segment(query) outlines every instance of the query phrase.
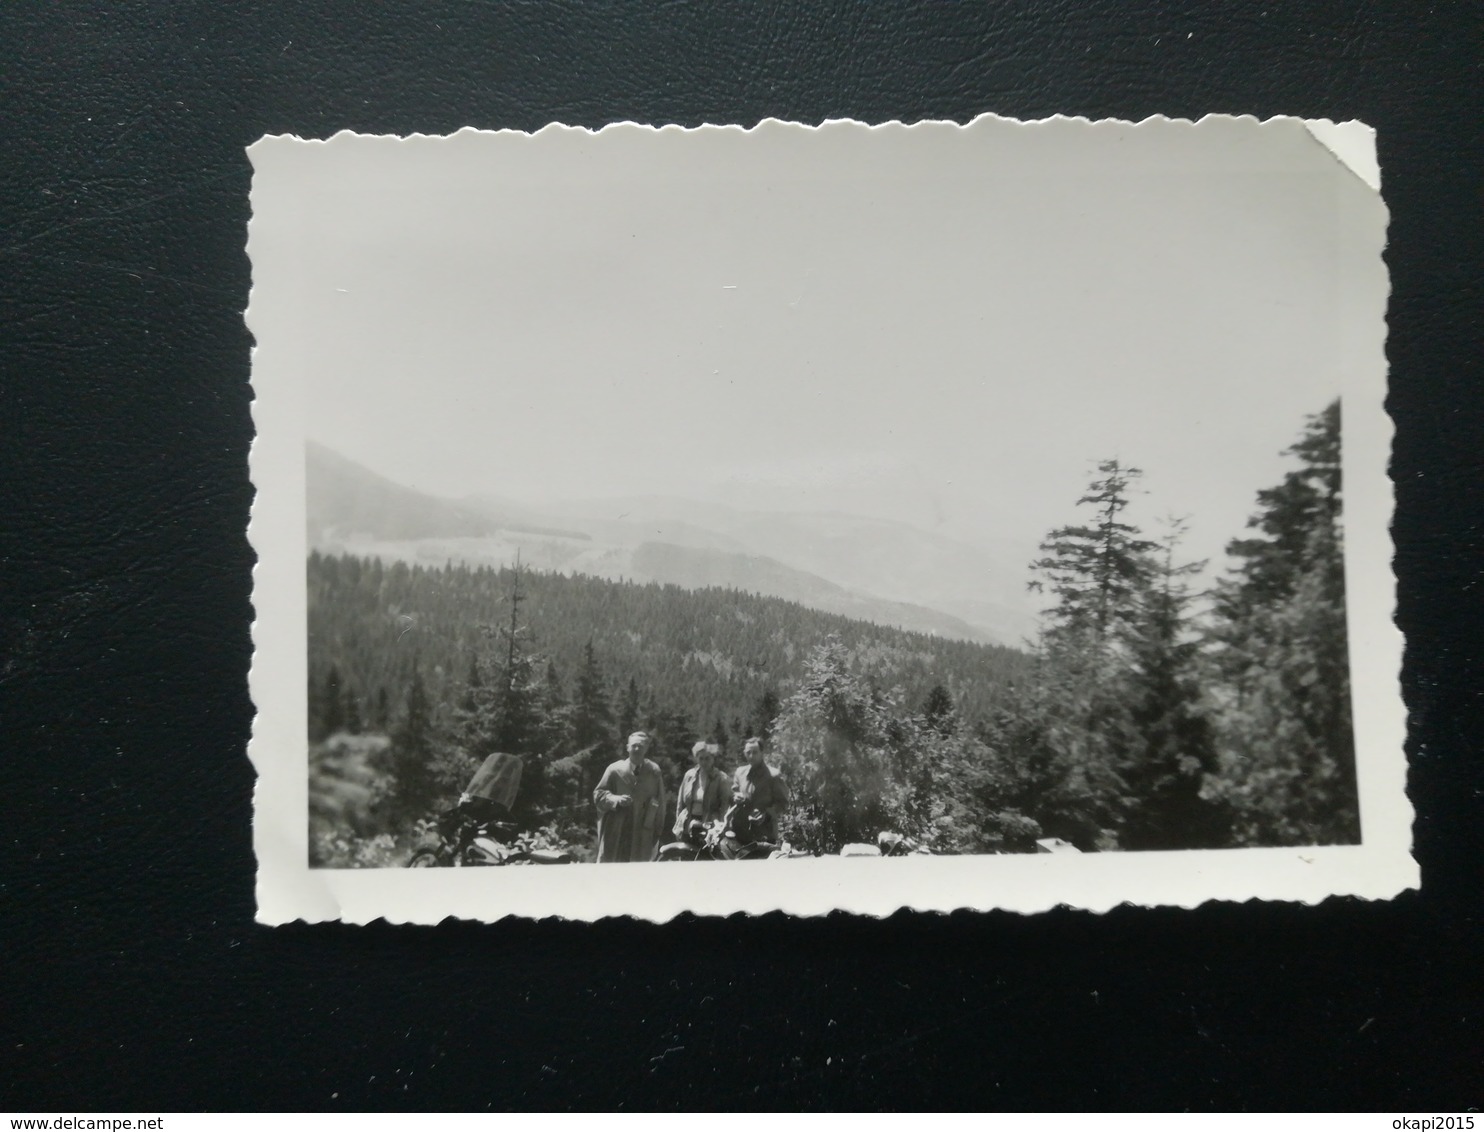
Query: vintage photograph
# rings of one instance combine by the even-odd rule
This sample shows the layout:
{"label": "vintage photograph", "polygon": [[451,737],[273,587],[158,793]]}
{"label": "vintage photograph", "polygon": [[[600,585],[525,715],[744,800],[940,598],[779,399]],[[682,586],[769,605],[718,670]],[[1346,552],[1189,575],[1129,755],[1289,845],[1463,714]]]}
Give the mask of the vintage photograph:
{"label": "vintage photograph", "polygon": [[1393,894],[1414,882],[1391,597],[1384,339],[1386,222],[1369,131],[1283,120],[1019,123],[987,117],[971,123],[604,129],[261,141],[253,156],[254,507],[259,894],[264,919],[497,917],[1007,907]]}

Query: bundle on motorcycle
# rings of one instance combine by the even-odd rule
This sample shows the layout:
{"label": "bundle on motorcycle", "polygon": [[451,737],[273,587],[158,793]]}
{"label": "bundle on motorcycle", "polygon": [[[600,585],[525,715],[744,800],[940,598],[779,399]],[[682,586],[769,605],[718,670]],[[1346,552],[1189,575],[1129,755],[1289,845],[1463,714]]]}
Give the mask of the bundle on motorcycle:
{"label": "bundle on motorcycle", "polygon": [[409,861],[409,867],[455,867],[498,866],[520,864],[563,864],[572,861],[571,853],[538,847],[518,827],[511,814],[523,770],[523,761],[517,756],[496,752],[486,758],[454,805],[437,817],[434,832],[420,844]]}

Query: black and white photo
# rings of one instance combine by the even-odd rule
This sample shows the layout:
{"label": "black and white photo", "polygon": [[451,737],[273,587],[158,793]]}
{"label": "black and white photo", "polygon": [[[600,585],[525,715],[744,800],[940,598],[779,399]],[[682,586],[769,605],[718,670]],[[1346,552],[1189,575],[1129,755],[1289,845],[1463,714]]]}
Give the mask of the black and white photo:
{"label": "black and white photo", "polygon": [[1022,123],[988,117],[970,123],[545,130],[422,137],[267,138],[252,148],[254,393],[255,731],[260,916],[263,920],[704,914],[1078,906],[1391,895],[1414,884],[1392,607],[1385,395],[1386,218],[1368,129],[1292,119]]}

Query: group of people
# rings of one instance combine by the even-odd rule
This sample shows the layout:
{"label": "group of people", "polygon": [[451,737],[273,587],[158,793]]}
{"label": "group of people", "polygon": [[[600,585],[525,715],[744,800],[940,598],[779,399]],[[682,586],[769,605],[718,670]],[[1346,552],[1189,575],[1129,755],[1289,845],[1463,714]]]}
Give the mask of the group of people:
{"label": "group of people", "polygon": [[[667,804],[659,765],[647,756],[652,740],[646,732],[636,731],[627,738],[627,757],[608,765],[593,794],[598,813],[597,862],[648,862],[656,858],[665,832]],[[694,763],[683,776],[675,799],[673,823],[668,830],[679,840],[692,820],[707,823],[722,818],[733,805],[743,806],[760,817],[755,831],[761,840],[776,840],[778,824],[787,805],[787,789],[777,771],[766,764],[759,738],[749,738],[744,745],[745,760],[730,777],[716,765],[720,750],[718,743],[702,741],[693,746]]]}

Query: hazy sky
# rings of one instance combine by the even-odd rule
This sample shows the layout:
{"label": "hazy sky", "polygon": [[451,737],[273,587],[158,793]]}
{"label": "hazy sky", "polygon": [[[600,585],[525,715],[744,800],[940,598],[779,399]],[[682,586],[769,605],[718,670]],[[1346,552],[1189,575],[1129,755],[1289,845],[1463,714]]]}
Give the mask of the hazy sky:
{"label": "hazy sky", "polygon": [[443,496],[486,491],[521,501],[655,492],[791,511],[824,508],[902,519],[970,542],[1034,544],[1049,527],[1069,521],[1093,460],[1114,454],[1147,470],[1141,515],[1189,514],[1191,556],[1216,556],[1252,512],[1254,491],[1279,479],[1302,420],[1345,389],[1348,341],[1368,300],[1351,281],[1374,255],[1380,200],[1296,122],[1033,126],[981,121],[969,129],[831,126],[815,132],[769,123],[755,131],[547,130],[534,137],[464,133],[452,139],[351,139],[259,155],[254,209],[277,233],[261,264],[286,310],[274,349],[292,354],[306,381],[306,434],[396,480]]}

